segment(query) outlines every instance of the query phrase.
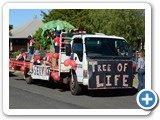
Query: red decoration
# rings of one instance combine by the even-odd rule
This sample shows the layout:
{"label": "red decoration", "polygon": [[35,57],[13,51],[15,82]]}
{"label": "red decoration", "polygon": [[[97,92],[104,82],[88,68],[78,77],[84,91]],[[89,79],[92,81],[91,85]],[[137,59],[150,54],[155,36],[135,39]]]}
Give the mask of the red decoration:
{"label": "red decoration", "polygon": [[12,69],[13,65],[12,67],[12,64],[9,64],[9,69]]}
{"label": "red decoration", "polygon": [[59,77],[58,72],[52,72],[51,75],[52,78],[56,81],[60,80],[60,75]]}
{"label": "red decoration", "polygon": [[71,60],[70,59],[66,59],[64,62],[65,67],[66,66],[69,66],[71,62]]}
{"label": "red decoration", "polygon": [[132,68],[135,69],[136,69],[136,63],[133,62],[132,64]]}
{"label": "red decoration", "polygon": [[58,72],[52,72],[51,75],[52,78],[56,81],[60,80],[60,75],[59,77]]}
{"label": "red decoration", "polygon": [[51,76],[54,80],[54,76],[56,75],[56,72],[52,72],[51,75]]}
{"label": "red decoration", "polygon": [[13,68],[16,69],[16,65],[14,65]]}
{"label": "red decoration", "polygon": [[59,54],[58,53],[54,53],[53,56],[54,58],[59,59]]}
{"label": "red decoration", "polygon": [[76,67],[76,62],[73,60],[71,60],[70,64],[72,67]]}
{"label": "red decoration", "polygon": [[26,68],[24,67],[26,66],[22,66],[20,70],[24,72]]}
{"label": "red decoration", "polygon": [[56,81],[60,80],[60,77],[57,72],[54,77],[55,82]]}

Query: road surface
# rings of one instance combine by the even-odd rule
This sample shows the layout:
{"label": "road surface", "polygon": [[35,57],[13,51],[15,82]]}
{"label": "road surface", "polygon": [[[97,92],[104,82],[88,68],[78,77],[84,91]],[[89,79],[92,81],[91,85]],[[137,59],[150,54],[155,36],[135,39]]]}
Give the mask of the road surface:
{"label": "road surface", "polygon": [[69,91],[68,87],[64,86],[60,84],[51,84],[47,81],[36,81],[36,83],[32,84],[27,84],[25,80],[23,80],[23,76],[19,74],[14,74],[10,73],[9,76],[9,108],[12,109],[140,109],[136,102],[136,90],[105,90],[91,91],[87,91],[85,90],[82,94],[82,95],[75,96],[71,95],[70,91]]}

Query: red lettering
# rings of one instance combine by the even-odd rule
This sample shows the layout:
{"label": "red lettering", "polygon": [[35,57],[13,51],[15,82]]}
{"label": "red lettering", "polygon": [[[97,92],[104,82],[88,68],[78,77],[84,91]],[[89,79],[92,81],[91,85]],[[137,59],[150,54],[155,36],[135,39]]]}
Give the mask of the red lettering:
{"label": "red lettering", "polygon": [[37,75],[39,75],[39,67],[37,65]]}

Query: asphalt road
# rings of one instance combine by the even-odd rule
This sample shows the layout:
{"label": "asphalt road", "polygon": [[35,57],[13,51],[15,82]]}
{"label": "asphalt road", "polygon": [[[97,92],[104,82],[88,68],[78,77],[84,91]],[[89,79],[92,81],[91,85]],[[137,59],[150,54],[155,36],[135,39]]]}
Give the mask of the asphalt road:
{"label": "asphalt road", "polygon": [[71,95],[71,94],[67,86],[64,86],[60,84],[51,84],[47,81],[36,81],[36,83],[32,84],[27,84],[25,80],[23,80],[23,76],[18,74],[11,74],[10,72],[9,77],[10,75],[9,86],[9,108],[12,109],[139,109],[139,107],[136,102],[136,94],[137,94],[135,89],[131,90],[107,90],[87,91],[88,90],[83,91],[82,95],[76,96]]}

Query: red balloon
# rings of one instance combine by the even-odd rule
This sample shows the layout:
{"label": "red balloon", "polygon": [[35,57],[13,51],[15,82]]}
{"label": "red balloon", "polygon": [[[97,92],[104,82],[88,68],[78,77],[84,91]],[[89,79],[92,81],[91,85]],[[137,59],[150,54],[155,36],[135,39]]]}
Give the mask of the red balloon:
{"label": "red balloon", "polygon": [[54,77],[54,81],[55,79],[56,81],[60,80],[60,77],[57,72]]}
{"label": "red balloon", "polygon": [[70,59],[66,59],[64,62],[65,67],[66,66],[69,66],[71,61]]}
{"label": "red balloon", "polygon": [[71,60],[70,64],[72,67],[76,67],[76,62],[73,60]]}
{"label": "red balloon", "polygon": [[51,76],[54,80],[54,76],[56,75],[56,72],[52,72],[51,75]]}
{"label": "red balloon", "polygon": [[25,69],[25,66],[22,66],[20,70],[23,71],[25,71],[26,67]]}
{"label": "red balloon", "polygon": [[59,54],[58,53],[54,53],[53,56],[54,58],[59,59]]}
{"label": "red balloon", "polygon": [[132,68],[135,69],[136,69],[136,63],[133,62],[132,64]]}
{"label": "red balloon", "polygon": [[9,64],[9,69],[12,69],[13,65],[12,67],[12,64]]}
{"label": "red balloon", "polygon": [[16,69],[16,65],[14,65],[13,68]]}

